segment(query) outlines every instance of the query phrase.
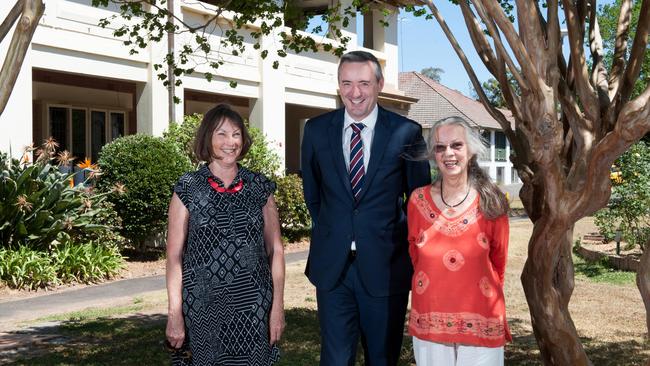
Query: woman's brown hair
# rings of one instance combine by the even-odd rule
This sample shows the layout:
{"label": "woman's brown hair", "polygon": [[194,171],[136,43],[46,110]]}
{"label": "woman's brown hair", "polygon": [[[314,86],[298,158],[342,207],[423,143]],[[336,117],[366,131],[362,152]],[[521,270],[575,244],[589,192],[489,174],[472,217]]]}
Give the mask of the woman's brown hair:
{"label": "woman's brown hair", "polygon": [[241,131],[242,141],[241,154],[237,157],[237,161],[243,159],[252,145],[252,141],[242,117],[227,104],[219,104],[205,114],[197,130],[193,148],[195,156],[201,161],[210,162],[214,159],[214,152],[212,148],[212,136],[215,130],[217,129],[227,120],[236,126]]}

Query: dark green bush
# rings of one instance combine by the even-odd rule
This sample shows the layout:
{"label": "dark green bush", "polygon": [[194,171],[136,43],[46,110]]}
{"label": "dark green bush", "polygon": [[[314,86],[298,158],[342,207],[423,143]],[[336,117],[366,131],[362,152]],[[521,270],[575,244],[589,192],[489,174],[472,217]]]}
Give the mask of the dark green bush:
{"label": "dark green bush", "polygon": [[595,223],[598,227],[600,232],[609,240],[613,240],[617,230],[621,232],[623,240],[631,246],[639,245],[643,249],[644,245],[650,238],[650,168],[650,145],[643,140],[634,145],[617,160],[614,167],[615,171],[610,176],[612,183],[612,193],[608,206],[598,211],[595,216]]}
{"label": "dark green bush", "polygon": [[311,219],[304,199],[302,187],[302,181],[300,177],[294,174],[290,174],[283,177],[277,178],[277,189],[275,196],[277,202],[281,226],[283,235],[287,240],[292,241],[298,240],[307,234]]}
{"label": "dark green bush", "polygon": [[27,151],[25,157],[19,161],[0,153],[0,247],[15,249],[22,245],[35,249],[46,250],[55,241],[63,242],[70,239],[69,233],[86,233],[107,228],[96,222],[95,217],[101,213],[101,208],[97,205],[106,197],[94,194],[81,185],[71,187],[71,181],[75,173],[62,173],[58,167],[53,165],[56,143],[52,140],[42,147],[40,156],[33,164],[29,163]]}
{"label": "dark green bush", "polygon": [[191,160],[192,164],[196,165],[200,162],[194,154],[193,149],[193,144],[197,129],[203,117],[203,116],[199,114],[185,115],[183,122],[179,124],[175,122],[171,122],[167,131],[163,132],[163,138],[173,144],[176,145],[179,150],[184,152]]}
{"label": "dark green bush", "polygon": [[156,234],[165,230],[167,210],[174,185],[182,174],[192,169],[189,158],[177,149],[176,145],[161,138],[138,134],[119,138],[104,146],[100,153],[100,157],[98,163],[103,173],[97,184],[97,189],[106,192],[111,191],[116,184],[123,184],[125,192],[121,194],[114,193],[109,195],[109,201],[115,205],[115,209],[122,220],[122,226],[121,234],[132,242],[136,248],[143,250],[146,240]]}

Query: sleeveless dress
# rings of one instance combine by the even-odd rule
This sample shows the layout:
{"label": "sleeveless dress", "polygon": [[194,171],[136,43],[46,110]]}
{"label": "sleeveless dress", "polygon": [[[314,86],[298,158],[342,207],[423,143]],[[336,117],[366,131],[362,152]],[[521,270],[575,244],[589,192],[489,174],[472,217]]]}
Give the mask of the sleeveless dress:
{"label": "sleeveless dress", "polygon": [[204,165],[196,171],[184,174],[175,186],[174,191],[189,211],[188,232],[183,254],[182,275],[182,291],[183,309],[186,331],[186,345],[191,351],[191,358],[185,359],[176,353],[172,354],[172,365],[217,365],[221,366],[240,365],[271,365],[279,359],[279,348],[269,345],[269,315],[273,299],[272,277],[263,237],[264,220],[262,210],[268,198],[275,190],[275,184],[262,175],[250,171],[240,166],[237,175],[230,187],[224,187],[222,182],[209,171],[208,166]]}

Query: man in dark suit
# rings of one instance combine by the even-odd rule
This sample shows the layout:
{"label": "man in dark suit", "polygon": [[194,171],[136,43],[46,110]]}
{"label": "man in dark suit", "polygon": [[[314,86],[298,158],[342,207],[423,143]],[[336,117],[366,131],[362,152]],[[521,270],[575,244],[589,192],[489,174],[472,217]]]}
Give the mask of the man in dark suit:
{"label": "man in dark suit", "polygon": [[400,355],[404,321],[413,270],[408,253],[405,201],[414,189],[430,183],[429,162],[411,159],[425,148],[420,124],[379,107],[376,103],[384,82],[380,64],[371,53],[354,51],[341,56],[338,72],[339,92],[345,108],[336,110],[309,120],[305,127],[302,145],[302,173],[305,199],[312,218],[312,236],[306,274],[317,289],[317,299],[322,342],[320,366],[353,365],[360,335],[367,365],[395,365]]}

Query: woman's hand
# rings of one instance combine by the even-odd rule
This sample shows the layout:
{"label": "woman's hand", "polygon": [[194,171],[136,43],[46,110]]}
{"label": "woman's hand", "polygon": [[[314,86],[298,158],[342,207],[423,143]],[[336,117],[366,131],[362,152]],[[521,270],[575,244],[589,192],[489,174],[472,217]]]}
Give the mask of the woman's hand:
{"label": "woman's hand", "polygon": [[185,333],[184,320],[182,314],[170,314],[168,317],[166,329],[166,337],[172,347],[176,349],[180,349],[184,343],[185,337]]}
{"label": "woman's hand", "polygon": [[280,306],[273,305],[271,310],[269,322],[270,340],[270,344],[276,344],[280,340],[285,327],[284,308]]}

